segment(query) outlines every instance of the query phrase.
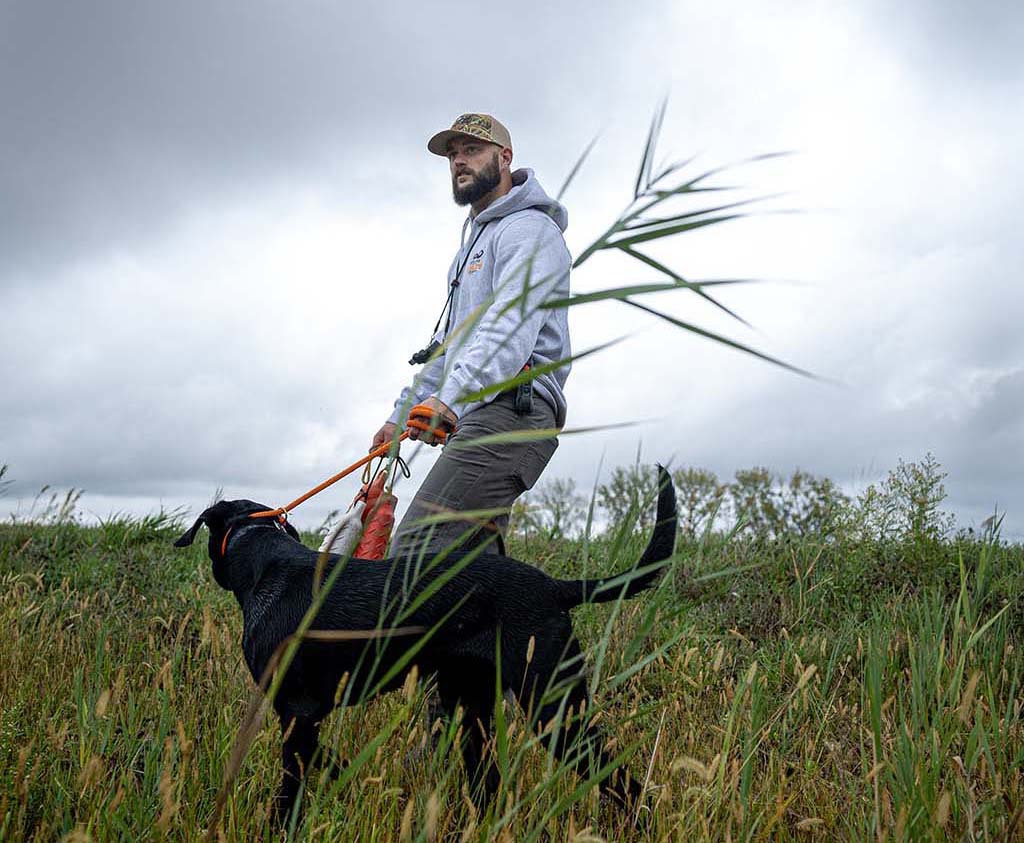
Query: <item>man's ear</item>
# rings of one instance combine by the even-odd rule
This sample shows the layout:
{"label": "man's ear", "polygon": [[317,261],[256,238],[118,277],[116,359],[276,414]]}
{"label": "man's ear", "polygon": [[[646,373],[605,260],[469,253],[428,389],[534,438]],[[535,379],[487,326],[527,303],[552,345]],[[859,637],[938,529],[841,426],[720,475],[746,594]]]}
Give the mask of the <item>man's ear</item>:
{"label": "man's ear", "polygon": [[209,509],[207,509],[198,517],[193,525],[180,537],[174,542],[174,546],[180,548],[189,546],[193,543],[200,526],[207,523],[206,519]]}
{"label": "man's ear", "polygon": [[511,172],[511,164],[513,156],[513,151],[509,148],[505,147],[501,149],[500,155],[501,163]]}

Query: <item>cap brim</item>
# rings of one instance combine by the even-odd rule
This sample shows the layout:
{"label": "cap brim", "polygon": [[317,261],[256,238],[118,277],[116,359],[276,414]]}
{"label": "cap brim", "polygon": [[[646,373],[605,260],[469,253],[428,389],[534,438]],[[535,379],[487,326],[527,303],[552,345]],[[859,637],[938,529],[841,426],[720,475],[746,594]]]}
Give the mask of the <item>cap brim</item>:
{"label": "cap brim", "polygon": [[449,141],[456,137],[463,137],[483,143],[490,143],[500,147],[501,145],[495,142],[470,133],[448,129],[437,133],[428,141],[427,150],[436,155],[447,158],[448,154],[447,146]]}

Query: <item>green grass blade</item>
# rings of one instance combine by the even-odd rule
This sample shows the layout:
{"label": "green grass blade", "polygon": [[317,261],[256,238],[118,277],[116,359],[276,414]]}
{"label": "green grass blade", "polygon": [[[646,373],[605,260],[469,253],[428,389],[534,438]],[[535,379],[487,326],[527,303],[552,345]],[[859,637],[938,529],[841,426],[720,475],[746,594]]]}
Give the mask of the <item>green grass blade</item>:
{"label": "green grass blade", "polygon": [[702,289],[703,285],[694,285],[687,281],[667,267],[654,259],[629,247],[620,247],[627,254],[676,280],[680,285],[691,289],[707,301],[746,326],[750,327],[749,323],[729,308],[719,302]]}
{"label": "green grass blade", "polygon": [[748,354],[797,374],[814,379],[819,379],[816,375],[779,359],[770,356],[718,334],[708,331],[690,323],[679,320],[669,315],[625,298],[625,303],[663,319],[676,326]]}
{"label": "green grass blade", "polygon": [[470,440],[462,442],[456,438],[445,447],[454,449],[468,449],[480,446],[545,440],[557,436],[579,435],[594,432],[627,428],[637,426],[640,422],[631,421],[575,428],[545,428],[530,430],[511,431],[486,435]]}
{"label": "green grass blade", "polygon": [[557,201],[561,200],[576,176],[578,172],[596,144],[599,136],[595,135],[593,139],[588,144],[573,166],[563,183],[556,196]]}
{"label": "green grass blade", "polygon": [[[429,630],[417,639],[415,643],[399,658],[395,660],[389,669],[367,694],[367,698],[371,699],[375,696],[394,678],[404,671],[424,646],[433,638],[434,634],[450,620],[470,597],[471,595],[467,593]],[[409,615],[414,610],[410,608]]]}
{"label": "green grass blade", "polygon": [[749,216],[749,214],[741,213],[737,214],[730,214],[673,225],[658,229],[646,231],[617,239],[608,243],[602,248],[620,248],[638,243],[661,239],[685,232]]}
{"label": "green grass blade", "polygon": [[634,199],[638,198],[647,187],[649,183],[650,175],[654,152],[661,129],[667,107],[668,98],[665,96],[653,116],[643,154],[638,171],[634,189]]}
{"label": "green grass blade", "polygon": [[668,164],[664,167],[655,175],[651,177],[648,187],[652,187],[664,179],[688,166],[696,159],[696,154],[686,159]]}
{"label": "green grass blade", "polygon": [[765,153],[754,156],[709,169],[696,177],[672,189],[661,191],[657,191],[654,195],[661,199],[684,193],[692,192],[696,185],[715,175],[735,169],[748,164],[791,155],[793,151],[780,151],[776,152]]}
{"label": "green grass blade", "polygon": [[661,228],[683,220],[692,219],[730,209],[747,206],[755,203],[762,202],[785,195],[781,193],[776,193],[723,204],[716,206],[698,209],[663,218],[647,219],[637,218],[624,226],[622,231],[643,231]]}
{"label": "green grass blade", "polygon": [[[742,284],[763,283],[757,279],[717,279],[698,281],[688,281],[681,279],[675,283],[658,283],[634,285],[623,287],[610,288],[589,293],[579,294],[565,298],[551,300],[541,306],[546,309],[553,309],[609,300],[621,300],[631,296],[672,290],[689,289],[696,292],[704,288]],[[666,268],[667,273],[674,274]],[[641,253],[635,253],[637,257]]]}
{"label": "green grass blade", "polygon": [[478,401],[489,396],[504,392],[524,383],[532,382],[542,375],[556,371],[571,363],[578,361],[615,345],[623,341],[626,337],[619,337],[609,341],[590,348],[569,357],[532,367],[527,371],[520,372],[510,377],[479,390],[459,396],[459,400],[465,402]]}

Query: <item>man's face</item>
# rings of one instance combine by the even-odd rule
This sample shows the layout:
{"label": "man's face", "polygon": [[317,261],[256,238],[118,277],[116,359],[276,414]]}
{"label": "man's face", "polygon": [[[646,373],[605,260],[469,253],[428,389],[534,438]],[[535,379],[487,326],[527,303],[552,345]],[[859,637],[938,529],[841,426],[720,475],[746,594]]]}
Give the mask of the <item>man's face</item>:
{"label": "man's face", "polygon": [[448,156],[452,180],[453,198],[457,205],[464,206],[474,203],[499,186],[501,176],[500,163],[502,150],[498,145],[469,138],[457,137],[448,142]]}

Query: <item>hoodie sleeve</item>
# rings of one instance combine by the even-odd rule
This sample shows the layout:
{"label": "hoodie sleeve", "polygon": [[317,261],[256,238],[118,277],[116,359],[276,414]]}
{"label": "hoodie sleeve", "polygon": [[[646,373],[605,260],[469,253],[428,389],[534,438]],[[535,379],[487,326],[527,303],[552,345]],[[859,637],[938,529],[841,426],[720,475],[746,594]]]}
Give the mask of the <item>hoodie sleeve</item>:
{"label": "hoodie sleeve", "polygon": [[549,311],[539,309],[539,305],[550,298],[568,296],[571,259],[559,229],[548,216],[538,213],[525,215],[508,223],[496,238],[493,277],[493,296],[478,315],[479,321],[462,341],[455,341],[447,353],[449,359],[447,375],[436,396],[460,417],[491,400],[464,401],[462,397],[515,376],[528,361],[536,346],[538,335]]}

